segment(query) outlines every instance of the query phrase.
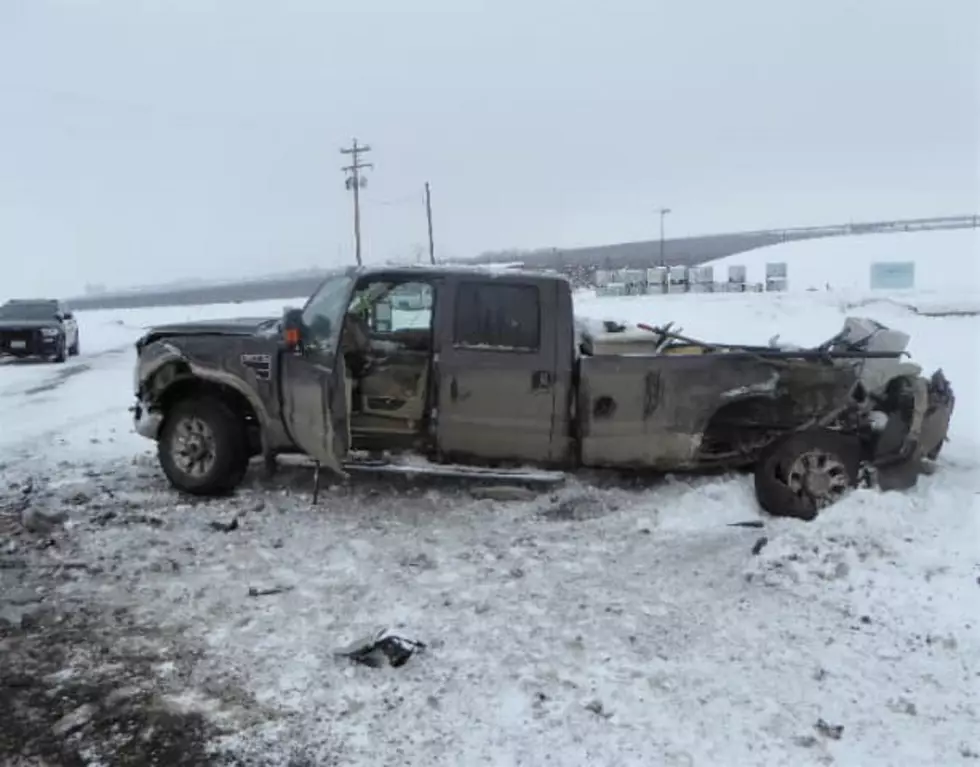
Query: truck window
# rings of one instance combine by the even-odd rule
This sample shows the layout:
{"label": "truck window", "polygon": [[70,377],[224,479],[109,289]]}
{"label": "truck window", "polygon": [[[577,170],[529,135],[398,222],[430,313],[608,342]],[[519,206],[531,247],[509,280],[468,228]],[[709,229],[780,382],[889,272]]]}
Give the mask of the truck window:
{"label": "truck window", "polygon": [[540,346],[540,292],[537,286],[481,282],[462,282],[459,286],[456,297],[454,335],[454,346],[508,349],[538,350]]}
{"label": "truck window", "polygon": [[426,283],[414,282],[398,285],[373,305],[369,320],[372,332],[389,333],[408,330],[431,329],[432,286]]}
{"label": "truck window", "polygon": [[308,330],[310,344],[324,350],[332,346],[340,330],[347,304],[352,278],[346,274],[339,274],[324,281],[313,296],[309,300],[303,310],[302,315],[304,324]]}

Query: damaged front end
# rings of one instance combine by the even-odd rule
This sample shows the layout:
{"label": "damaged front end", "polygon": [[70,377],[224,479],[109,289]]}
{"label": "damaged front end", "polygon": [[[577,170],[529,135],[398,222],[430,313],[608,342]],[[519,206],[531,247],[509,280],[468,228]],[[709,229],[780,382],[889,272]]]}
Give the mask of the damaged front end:
{"label": "damaged front end", "polygon": [[137,342],[137,361],[134,367],[133,390],[137,401],[129,409],[133,416],[134,432],[145,438],[156,441],[163,421],[163,413],[156,405],[157,389],[164,389],[169,380],[154,380],[159,371],[169,372],[173,377],[174,369],[166,367],[172,363],[185,363],[186,361],[179,348],[164,340],[153,340],[146,335]]}
{"label": "damaged front end", "polygon": [[876,407],[869,414],[870,438],[867,442],[869,478],[875,485],[885,490],[906,489],[915,485],[920,474],[933,472],[933,465],[948,438],[948,430],[955,404],[955,397],[950,384],[940,368],[928,380],[922,376],[894,378],[882,393],[874,397]]}
{"label": "damaged front end", "polygon": [[[861,439],[861,455],[869,478],[882,489],[899,489],[913,486],[921,472],[930,470],[924,462],[936,460],[947,437],[955,400],[951,385],[940,368],[928,378],[923,376],[921,366],[905,359],[910,338],[907,334],[866,318],[848,318],[842,331],[825,344],[829,351],[844,350],[875,355],[857,363],[859,374],[853,397],[857,419],[857,432]],[[892,358],[877,356],[893,354]]]}
{"label": "damaged front end", "polygon": [[774,514],[810,519],[852,487],[864,484],[884,490],[908,489],[916,484],[921,473],[930,473],[945,441],[956,399],[942,369],[925,378],[920,366],[905,359],[909,336],[869,319],[847,318],[843,331],[815,350],[826,354],[837,367],[851,367],[857,376],[844,405],[830,412],[820,423],[810,424],[780,439],[764,451],[756,464],[756,493],[762,507]]}
{"label": "damaged front end", "polygon": [[[580,348],[587,393],[619,370],[621,377],[642,363],[663,380],[663,390],[682,392],[670,408],[652,408],[649,413],[650,429],[658,431],[647,465],[668,466],[673,459],[682,467],[688,455],[667,439],[676,434],[694,437],[695,450],[690,456],[696,468],[755,468],[757,495],[763,507],[773,513],[809,519],[848,489],[866,481],[885,490],[912,487],[921,473],[930,471],[946,440],[955,401],[951,386],[941,370],[925,378],[921,366],[908,359],[909,335],[866,318],[848,317],[841,332],[814,348],[779,345],[776,337],[766,346],[709,343],[682,335],[671,327],[636,326],[649,336],[644,350],[641,337],[612,342],[620,329],[605,327],[605,336],[583,334]],[[594,417],[587,422],[586,443],[598,429]],[[613,446],[624,444],[622,424],[614,440],[606,440]],[[690,414],[702,413],[707,421],[699,421]],[[703,403],[713,402],[715,408],[706,412]]]}

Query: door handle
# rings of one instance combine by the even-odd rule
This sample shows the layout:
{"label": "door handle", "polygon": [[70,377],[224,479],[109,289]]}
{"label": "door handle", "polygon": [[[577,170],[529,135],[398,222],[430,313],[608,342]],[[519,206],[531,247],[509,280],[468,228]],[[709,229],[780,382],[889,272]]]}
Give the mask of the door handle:
{"label": "door handle", "polygon": [[550,371],[542,370],[533,372],[532,377],[532,390],[546,390],[551,388],[552,382],[552,375]]}

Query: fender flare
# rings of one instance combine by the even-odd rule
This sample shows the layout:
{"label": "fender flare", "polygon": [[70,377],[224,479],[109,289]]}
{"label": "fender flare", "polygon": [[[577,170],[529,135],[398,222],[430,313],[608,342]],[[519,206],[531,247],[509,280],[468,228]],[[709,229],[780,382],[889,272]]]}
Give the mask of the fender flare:
{"label": "fender flare", "polygon": [[186,365],[189,375],[177,376],[161,390],[155,393],[154,398],[160,398],[171,388],[179,382],[191,379],[197,379],[229,388],[241,395],[250,406],[258,419],[260,427],[260,437],[263,453],[267,450],[267,433],[271,419],[261,400],[254,391],[235,376],[223,371],[201,366],[190,359],[171,344],[163,343],[164,353],[151,364],[139,371],[140,386],[156,377],[168,365]]}

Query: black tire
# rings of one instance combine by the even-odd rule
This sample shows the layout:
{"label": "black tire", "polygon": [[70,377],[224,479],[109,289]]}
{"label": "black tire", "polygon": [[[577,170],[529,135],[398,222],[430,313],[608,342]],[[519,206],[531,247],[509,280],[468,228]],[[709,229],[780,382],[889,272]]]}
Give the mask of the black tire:
{"label": "black tire", "polygon": [[66,362],[67,358],[66,341],[63,335],[59,340],[58,347],[56,352],[52,359],[55,363],[61,364]]}
{"label": "black tire", "polygon": [[[858,483],[860,464],[860,444],[856,438],[825,429],[811,429],[786,436],[764,450],[755,467],[755,491],[758,502],[765,511],[775,516],[789,517],[808,521],[814,519],[822,509],[837,501]],[[825,491],[821,486],[825,481],[828,485]]]}
{"label": "black tire", "polygon": [[80,337],[76,337],[75,343],[70,347],[68,352],[70,356],[78,356],[80,353]]}
{"label": "black tire", "polygon": [[[174,404],[167,413],[158,438],[158,455],[161,466],[170,483],[179,491],[198,496],[218,496],[228,494],[242,482],[248,467],[248,455],[245,424],[239,416],[219,398],[210,396],[196,397],[191,396]],[[197,474],[193,471],[177,442],[189,427],[196,425],[203,425],[210,437],[210,464],[204,459]]]}

